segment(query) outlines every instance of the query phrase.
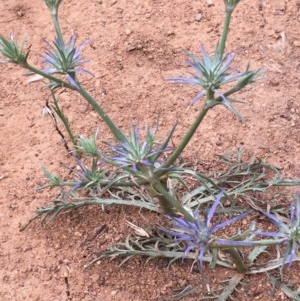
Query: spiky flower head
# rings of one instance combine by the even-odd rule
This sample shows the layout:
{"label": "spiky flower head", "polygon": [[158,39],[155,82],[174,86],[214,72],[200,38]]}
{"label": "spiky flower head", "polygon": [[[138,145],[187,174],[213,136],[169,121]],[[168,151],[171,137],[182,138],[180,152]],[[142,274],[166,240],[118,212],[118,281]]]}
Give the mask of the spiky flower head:
{"label": "spiky flower head", "polygon": [[87,137],[81,134],[77,140],[78,141],[78,145],[76,145],[76,149],[80,152],[86,153],[88,155],[96,158],[100,156],[100,153],[97,146],[97,142],[96,141],[99,130],[97,128],[97,130],[94,135],[90,136],[92,137]]}
{"label": "spiky flower head", "polygon": [[106,160],[115,165],[121,168],[126,168],[134,174],[138,176],[139,174],[141,175],[146,171],[154,171],[159,169],[162,164],[161,157],[164,153],[170,150],[168,144],[172,136],[175,126],[171,131],[166,139],[162,144],[157,142],[155,138],[157,127],[151,130],[147,125],[146,130],[145,137],[143,140],[141,136],[139,124],[135,125],[137,127],[131,126],[130,131],[128,137],[123,133],[123,138],[119,140],[117,145],[112,145],[108,144],[109,148],[109,156],[106,156]]}
{"label": "spiky flower head", "polygon": [[107,169],[103,169],[97,158],[93,158],[91,163],[91,167],[89,169],[77,156],[73,156],[77,164],[77,165],[80,169],[80,171],[74,170],[76,169],[71,169],[74,173],[78,175],[78,178],[76,179],[77,183],[73,187],[71,191],[73,192],[78,189],[80,188],[91,189],[96,190],[101,188],[101,184],[106,177]]}
{"label": "spiky flower head", "polygon": [[[211,245],[216,239],[213,234],[217,231],[247,216],[248,212],[240,215],[218,224],[211,225],[211,221],[213,216],[220,201],[223,195],[223,191],[218,194],[205,219],[204,220],[195,212],[193,212],[194,222],[188,221],[183,218],[168,216],[169,219],[171,219],[173,227],[170,229],[162,228],[162,230],[172,235],[177,242],[182,242],[186,245],[185,254],[186,254],[193,250],[197,250],[197,260],[200,271],[202,270],[203,257],[210,248]],[[231,245],[235,246],[237,242],[232,240],[226,239],[222,239],[217,241],[220,243],[229,246]],[[241,241],[240,243],[241,247],[243,244],[250,245]]]}
{"label": "spiky flower head", "polygon": [[74,34],[72,34],[67,44],[60,38],[56,37],[54,42],[52,44],[46,41],[47,46],[46,54],[42,56],[44,58],[44,62],[49,66],[42,71],[49,74],[64,74],[72,86],[76,89],[79,88],[75,78],[76,73],[86,73],[94,75],[85,69],[80,67],[89,61],[81,55],[82,48],[88,43],[86,42],[75,48],[76,38]]}
{"label": "spiky flower head", "polygon": [[237,91],[249,84],[255,81],[262,72],[261,70],[256,71],[256,72],[249,70],[249,65],[244,72],[232,74],[231,65],[236,55],[234,54],[229,54],[219,55],[218,47],[213,55],[210,55],[201,44],[202,59],[199,58],[191,52],[185,51],[186,55],[190,58],[186,60],[187,64],[194,69],[195,73],[190,73],[192,77],[184,77],[182,76],[169,78],[170,83],[199,86],[201,89],[199,93],[192,99],[191,104],[192,105],[202,97],[205,95],[209,95],[208,102],[212,101],[215,96],[220,97],[221,103],[224,105],[241,119],[230,103],[236,101],[226,96],[226,92],[221,91],[222,86],[232,82],[237,82],[232,91]]}
{"label": "spiky flower head", "polygon": [[287,244],[287,248],[285,254],[283,258],[283,263],[282,267],[286,263],[287,259],[290,267],[298,251],[300,244],[300,193],[297,192],[295,200],[291,203],[290,210],[290,222],[286,223],[276,216],[267,212],[261,210],[261,213],[265,215],[270,221],[278,227],[278,232],[257,231],[256,234],[261,235],[282,239],[282,244]]}
{"label": "spiky flower head", "polygon": [[3,63],[9,62],[22,66],[26,66],[27,64],[27,59],[29,54],[29,50],[26,52],[23,51],[24,44],[26,39],[24,38],[20,46],[18,46],[17,42],[16,42],[13,34],[11,32],[10,37],[10,39],[7,39],[0,35],[0,54],[7,58],[5,60],[1,60],[0,62],[5,62]]}

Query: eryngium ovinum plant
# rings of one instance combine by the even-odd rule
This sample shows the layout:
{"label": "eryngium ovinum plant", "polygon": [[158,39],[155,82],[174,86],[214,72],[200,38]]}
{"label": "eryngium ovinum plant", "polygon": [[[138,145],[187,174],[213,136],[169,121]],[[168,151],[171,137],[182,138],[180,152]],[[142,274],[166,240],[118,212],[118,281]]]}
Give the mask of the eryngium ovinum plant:
{"label": "eryngium ovinum plant", "polygon": [[[194,258],[197,262],[201,271],[205,260],[213,267],[217,264],[236,269],[240,272],[254,273],[270,270],[299,259],[297,255],[300,234],[300,195],[291,205],[289,222],[282,222],[279,217],[262,210],[256,210],[278,227],[277,231],[269,232],[256,228],[254,220],[247,229],[238,229],[231,236],[223,237],[224,228],[234,226],[236,222],[246,218],[250,221],[253,216],[250,209],[236,211],[244,211],[225,220],[218,212],[224,212],[223,199],[231,202],[232,209],[236,205],[235,198],[244,196],[251,191],[264,191],[267,187],[277,185],[295,185],[300,183],[281,180],[275,167],[265,164],[241,164],[236,168],[228,169],[234,172],[221,180],[215,179],[179,164],[178,159],[195,133],[208,111],[219,105],[225,106],[242,121],[242,118],[233,105],[236,101],[232,95],[257,80],[262,74],[262,70],[252,71],[248,66],[244,72],[233,73],[231,66],[236,55],[224,52],[231,16],[240,0],[224,0],[225,8],[225,19],[223,33],[212,55],[201,45],[201,58],[186,50],[187,63],[193,70],[190,77],[175,77],[168,79],[173,83],[183,85],[194,85],[200,90],[191,102],[192,105],[201,98],[202,105],[197,116],[177,147],[169,147],[175,129],[175,125],[162,143],[156,140],[157,122],[155,128],[146,127],[146,132],[142,132],[138,122],[130,125],[129,134],[124,133],[109,117],[98,102],[83,88],[77,75],[81,73],[92,74],[82,67],[88,61],[80,54],[85,43],[77,47],[74,33],[65,42],[60,27],[58,17],[58,10],[61,0],[44,0],[51,13],[56,35],[53,42],[46,41],[46,50],[42,57],[45,67],[40,69],[29,63],[29,51],[24,46],[24,42],[19,45],[12,34],[7,38],[0,36],[0,52],[4,58],[2,62],[15,64],[28,70],[30,75],[34,75],[34,80],[43,79],[51,91],[53,107],[48,106],[46,111],[54,118],[60,117],[73,145],[73,149],[70,153],[79,168],[70,170],[75,177],[75,181],[66,181],[42,167],[49,182],[44,187],[60,187],[62,191],[60,198],[53,201],[53,206],[40,209],[34,219],[41,215],[43,219],[54,217],[62,211],[92,204],[105,205],[115,204],[136,206],[158,212],[165,219],[164,226],[156,230],[157,238],[153,233],[140,241],[128,238],[124,245],[108,251],[106,256],[128,255],[139,255]],[[73,134],[66,116],[60,107],[56,96],[61,88],[73,90],[78,93],[92,106],[109,128],[115,141],[107,143],[101,149],[97,147],[97,132],[90,137]],[[278,249],[279,257],[260,266],[254,266],[254,259],[272,245]],[[274,178],[269,182],[264,173],[267,169],[276,173]],[[220,252],[231,255],[231,263],[221,257]],[[90,196],[84,197],[80,190],[87,190]],[[249,254],[247,259],[243,253],[244,247]],[[229,180],[239,177],[244,180],[239,181]],[[227,216],[232,215],[234,211],[227,210]],[[181,193],[184,188],[187,193]],[[174,251],[169,251],[168,246]],[[166,226],[167,221],[171,222]]]}

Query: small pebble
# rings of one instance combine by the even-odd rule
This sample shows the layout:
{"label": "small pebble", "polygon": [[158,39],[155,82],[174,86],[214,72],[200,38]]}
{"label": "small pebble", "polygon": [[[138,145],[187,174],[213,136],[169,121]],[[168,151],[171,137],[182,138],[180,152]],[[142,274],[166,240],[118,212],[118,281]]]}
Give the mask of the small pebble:
{"label": "small pebble", "polygon": [[125,28],[125,33],[128,37],[132,32],[131,30],[127,28],[126,30]]}
{"label": "small pebble", "polygon": [[111,293],[111,296],[115,296],[117,293],[116,289],[115,291],[114,289]]}
{"label": "small pebble", "polygon": [[297,40],[293,42],[293,45],[296,47],[300,47],[300,40]]}
{"label": "small pebble", "polygon": [[244,219],[243,218],[242,223],[243,225],[247,225],[248,223],[248,221]]}
{"label": "small pebble", "polygon": [[167,34],[167,36],[170,36],[175,35],[174,31],[168,31]]}
{"label": "small pebble", "polygon": [[214,5],[213,2],[213,0],[207,0],[207,6],[209,7]]}
{"label": "small pebble", "polygon": [[197,13],[195,17],[196,22],[197,21],[201,21],[202,17],[202,14],[201,13]]}

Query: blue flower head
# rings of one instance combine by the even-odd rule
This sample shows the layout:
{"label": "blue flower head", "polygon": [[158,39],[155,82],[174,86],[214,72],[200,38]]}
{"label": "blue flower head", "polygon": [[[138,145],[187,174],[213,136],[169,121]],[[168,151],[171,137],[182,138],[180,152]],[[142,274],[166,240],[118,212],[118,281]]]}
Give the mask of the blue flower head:
{"label": "blue flower head", "polygon": [[[184,77],[182,76],[169,78],[170,82],[175,84],[192,85],[200,87],[200,92],[192,99],[191,104],[192,105],[202,97],[208,95],[215,97],[215,93],[220,98],[220,102],[236,115],[242,120],[241,116],[237,112],[229,103],[237,100],[227,98],[226,94],[221,91],[222,86],[235,81],[236,83],[231,94],[241,89],[247,85],[255,81],[262,72],[261,69],[255,72],[250,70],[248,65],[247,69],[243,72],[232,74],[231,65],[236,55],[234,54],[226,54],[222,55],[216,50],[213,55],[209,55],[209,54],[202,45],[201,47],[202,59],[199,58],[191,52],[185,51],[186,55],[190,58],[186,60],[187,65],[193,68],[194,73],[190,73],[191,77]],[[210,102],[212,99],[209,99]]]}
{"label": "blue flower head", "polygon": [[290,267],[298,251],[300,243],[300,194],[297,192],[295,201],[292,202],[290,208],[290,222],[286,223],[276,216],[264,211],[260,212],[265,215],[271,222],[277,226],[279,231],[277,232],[257,231],[256,234],[265,236],[274,237],[282,239],[282,243],[287,244],[287,248],[285,254],[283,258],[283,263],[282,268],[285,263],[288,260]]}
{"label": "blue flower head", "polygon": [[78,189],[83,188],[88,189],[86,188],[95,189],[99,189],[101,185],[101,183],[106,177],[107,170],[102,168],[101,163],[100,165],[97,158],[93,158],[91,164],[91,168],[86,167],[85,165],[77,156],[73,155],[73,157],[75,160],[80,170],[78,171],[74,169],[69,169],[80,177],[76,179],[76,184],[72,187],[71,192],[73,192],[77,190]]}
{"label": "blue flower head", "polygon": [[157,126],[152,130],[148,127],[146,127],[146,132],[144,140],[141,137],[139,125],[135,126],[137,127],[131,126],[130,131],[128,137],[123,133],[123,139],[118,141],[117,145],[109,145],[110,158],[107,158],[111,163],[119,167],[124,168],[129,168],[134,175],[143,174],[145,166],[146,170],[150,169],[154,171],[154,170],[159,169],[162,164],[161,156],[166,152],[170,150],[168,144],[175,128],[174,126],[173,128],[164,142],[165,143],[158,143],[155,138],[155,134],[157,130]]}
{"label": "blue flower head", "polygon": [[[182,242],[186,245],[185,254],[186,254],[193,250],[197,250],[197,260],[200,271],[202,270],[203,257],[210,248],[210,243],[214,241],[215,238],[213,234],[217,231],[243,218],[248,215],[248,213],[242,214],[221,223],[213,225],[211,225],[211,221],[217,207],[223,195],[223,191],[218,194],[204,221],[197,213],[193,212],[194,222],[187,221],[183,218],[168,216],[169,220],[170,218],[173,226],[172,229],[168,229],[162,228],[163,231],[172,235],[177,242]],[[236,242],[231,240],[227,240],[223,239],[217,241],[221,244],[236,244]]]}
{"label": "blue flower head", "polygon": [[45,62],[49,67],[43,70],[44,72],[50,74],[64,74],[72,86],[77,89],[78,87],[75,77],[75,73],[86,73],[94,75],[87,70],[82,68],[82,64],[83,65],[89,61],[81,55],[82,48],[88,43],[86,42],[75,48],[76,38],[74,34],[72,34],[67,44],[65,44],[63,40],[58,37],[55,38],[53,45],[46,41],[47,46],[46,54],[42,56]]}

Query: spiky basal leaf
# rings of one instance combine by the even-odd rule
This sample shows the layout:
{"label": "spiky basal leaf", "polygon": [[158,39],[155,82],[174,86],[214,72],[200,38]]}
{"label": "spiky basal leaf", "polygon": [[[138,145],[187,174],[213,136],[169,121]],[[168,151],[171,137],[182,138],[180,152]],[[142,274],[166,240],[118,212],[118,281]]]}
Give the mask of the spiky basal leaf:
{"label": "spiky basal leaf", "polygon": [[48,180],[49,184],[50,187],[61,186],[63,183],[63,181],[60,176],[58,176],[52,173],[43,165],[42,164],[42,169],[45,175],[47,180]]}
{"label": "spiky basal leaf", "polygon": [[[120,265],[135,256],[147,256],[149,259],[154,258],[163,257],[171,259],[170,260],[169,266],[176,260],[185,258],[195,260],[197,259],[197,253],[192,251],[187,254],[181,246],[177,243],[172,240],[169,235],[161,231],[159,231],[153,235],[149,238],[139,237],[133,237],[129,235],[124,242],[120,242],[116,245],[111,247],[107,250],[102,253],[101,256],[92,261],[85,267],[91,266],[102,258],[108,257],[113,259],[119,256],[125,257],[124,258]],[[230,262],[217,259],[217,264],[234,270],[234,266]],[[206,254],[202,258],[204,262],[212,262],[212,257],[210,254]]]}

